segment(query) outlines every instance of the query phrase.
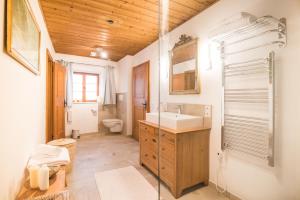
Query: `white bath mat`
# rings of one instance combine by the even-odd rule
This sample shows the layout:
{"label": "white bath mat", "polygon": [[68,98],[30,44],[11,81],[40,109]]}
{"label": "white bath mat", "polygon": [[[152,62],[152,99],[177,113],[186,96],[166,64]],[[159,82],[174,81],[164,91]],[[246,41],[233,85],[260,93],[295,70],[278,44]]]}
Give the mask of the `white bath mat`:
{"label": "white bath mat", "polygon": [[158,194],[154,187],[148,183],[146,179],[132,166],[128,166],[130,167],[121,168],[103,172],[99,172],[95,174],[96,181],[101,200],[157,200]]}

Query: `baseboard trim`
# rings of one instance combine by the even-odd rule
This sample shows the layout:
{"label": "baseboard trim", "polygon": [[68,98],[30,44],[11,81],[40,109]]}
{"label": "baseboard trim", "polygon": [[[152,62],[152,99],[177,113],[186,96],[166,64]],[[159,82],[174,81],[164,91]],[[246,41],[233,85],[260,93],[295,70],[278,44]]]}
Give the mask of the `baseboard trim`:
{"label": "baseboard trim", "polygon": [[[231,200],[242,200],[242,199],[233,194],[228,191],[226,191],[225,193],[224,191],[224,196],[230,199]],[[216,184],[210,181],[209,184],[210,187],[214,187],[215,189],[216,185]],[[222,187],[221,189],[223,189]]]}
{"label": "baseboard trim", "polygon": [[97,135],[97,134],[101,135],[101,133],[97,132],[90,132],[88,133],[82,133],[81,132],[80,137],[90,136],[93,135]]}

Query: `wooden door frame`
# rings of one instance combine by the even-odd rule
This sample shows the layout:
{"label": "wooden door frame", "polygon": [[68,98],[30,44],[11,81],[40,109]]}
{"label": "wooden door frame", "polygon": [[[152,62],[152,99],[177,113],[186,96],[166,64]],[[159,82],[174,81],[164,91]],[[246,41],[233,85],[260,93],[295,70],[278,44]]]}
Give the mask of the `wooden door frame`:
{"label": "wooden door frame", "polygon": [[132,95],[131,93],[132,101],[132,117],[131,115],[132,119],[132,136],[133,138],[133,133],[135,125],[134,116],[134,91],[135,87],[133,79],[134,75],[134,69],[141,66],[142,65],[147,64],[147,73],[148,85],[147,92],[148,90],[147,99],[146,112],[150,112],[150,60],[147,61],[133,67],[132,70],[132,82],[131,80],[132,86]]}
{"label": "wooden door frame", "polygon": [[[50,53],[48,49],[46,49],[46,126],[45,124],[46,130],[46,143],[52,140],[53,136],[53,68],[54,62],[53,58]],[[52,62],[52,65],[49,65],[49,62]]]}

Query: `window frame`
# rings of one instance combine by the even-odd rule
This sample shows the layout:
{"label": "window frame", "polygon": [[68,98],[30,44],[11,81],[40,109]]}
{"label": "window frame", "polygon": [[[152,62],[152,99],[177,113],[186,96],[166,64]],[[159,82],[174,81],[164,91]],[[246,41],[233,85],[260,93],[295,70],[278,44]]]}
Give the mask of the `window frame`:
{"label": "window frame", "polygon": [[[92,103],[97,102],[97,99],[95,100],[86,100],[86,76],[96,76],[97,80],[97,97],[99,96],[99,77],[100,75],[96,73],[79,72],[74,72],[74,74],[82,75],[82,100],[80,101],[75,101],[73,98],[73,103]],[[72,91],[74,91],[74,88],[72,88]]]}

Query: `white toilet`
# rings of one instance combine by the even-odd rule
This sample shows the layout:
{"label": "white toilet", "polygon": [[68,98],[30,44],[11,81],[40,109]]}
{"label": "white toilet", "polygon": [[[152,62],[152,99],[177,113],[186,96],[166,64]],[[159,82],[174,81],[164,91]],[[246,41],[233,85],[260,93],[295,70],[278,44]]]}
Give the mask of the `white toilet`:
{"label": "white toilet", "polygon": [[104,126],[110,129],[110,132],[121,132],[123,127],[123,121],[119,119],[105,119],[101,122],[103,122]]}

